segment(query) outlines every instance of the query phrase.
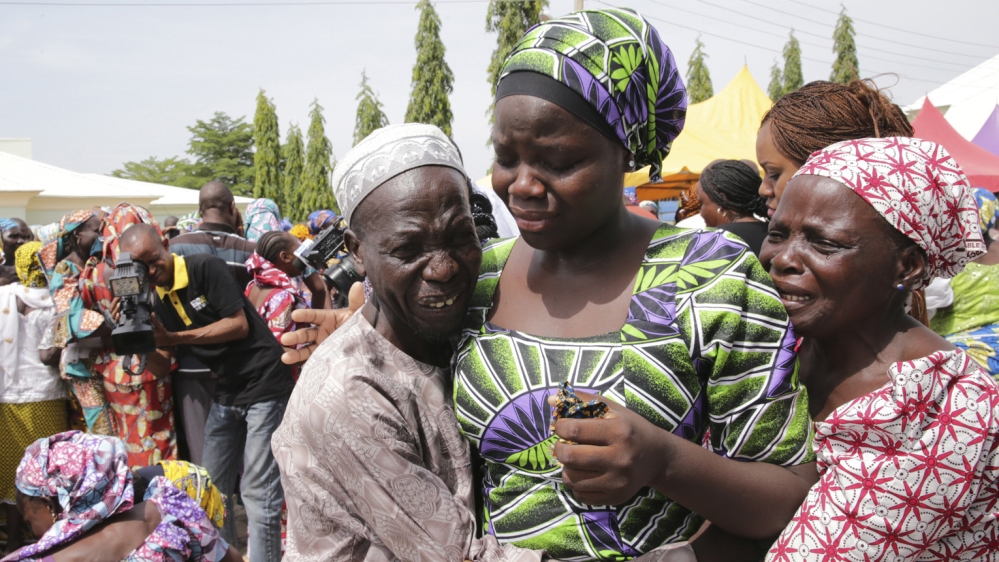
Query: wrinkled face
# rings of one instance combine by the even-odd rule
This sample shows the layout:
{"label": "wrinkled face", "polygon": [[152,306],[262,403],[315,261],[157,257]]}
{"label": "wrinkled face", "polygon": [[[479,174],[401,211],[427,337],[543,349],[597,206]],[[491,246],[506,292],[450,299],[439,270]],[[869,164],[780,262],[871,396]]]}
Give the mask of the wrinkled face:
{"label": "wrinkled face", "polygon": [[723,209],[714,202],[704,191],[700,182],[695,185],[696,194],[700,208],[699,212],[707,227],[715,227],[732,222],[726,215]]}
{"label": "wrinkled face", "polygon": [[791,160],[780,153],[773,142],[771,134],[771,124],[769,120],[761,126],[758,135],[756,145],[757,158],[764,171],[764,176],[758,192],[767,202],[769,216],[773,216],[777,208],[787,184],[790,179],[803,164]]}
{"label": "wrinkled face", "polygon": [[102,249],[91,255],[94,244],[99,239],[102,222],[100,218],[92,215],[89,219],[75,229],[71,234],[73,241],[73,247],[77,254],[85,261],[92,255],[101,255]]}
{"label": "wrinkled face", "polygon": [[493,142],[495,153],[492,180],[494,190],[507,204],[526,242],[536,249],[548,250],[572,247],[585,242],[594,231],[623,210],[623,175],[627,170],[628,153],[621,144],[605,137],[592,127],[557,105],[533,96],[517,95],[503,98],[496,103]]}
{"label": "wrinkled face", "polygon": [[147,266],[150,283],[156,286],[168,288],[172,287],[174,278],[174,265],[173,258],[168,249],[168,244],[166,240],[161,241],[155,236],[144,236],[133,242],[129,239],[124,239],[120,247],[121,252],[130,252],[132,259],[142,262]]}
{"label": "wrinkled face", "polygon": [[394,326],[404,326],[423,339],[435,342],[444,341],[460,330],[478,274],[482,253],[469,207],[467,182],[461,173],[447,167],[427,166],[409,171],[380,186],[362,202],[352,217],[352,228],[346,235],[349,247],[356,260],[358,273],[368,276],[380,308]]}
{"label": "wrinkled face", "polygon": [[31,230],[26,223],[20,219],[12,219],[18,226],[7,230],[2,233],[2,247],[5,260],[8,265],[13,265],[15,262],[15,253],[18,248],[25,243],[31,241],[33,237]]}
{"label": "wrinkled face", "polygon": [[847,187],[830,178],[806,175],[796,177],[790,182],[770,223],[768,237],[762,247],[760,260],[769,271],[797,335],[807,337],[822,337],[858,328],[864,318],[883,313],[898,291],[894,285],[900,266],[892,228],[873,208]]}
{"label": "wrinkled face", "polygon": [[54,523],[53,518],[53,511],[51,505],[41,498],[38,498],[25,495],[18,490],[15,495],[15,499],[17,507],[23,518],[29,525],[35,537],[40,537],[51,528]]}

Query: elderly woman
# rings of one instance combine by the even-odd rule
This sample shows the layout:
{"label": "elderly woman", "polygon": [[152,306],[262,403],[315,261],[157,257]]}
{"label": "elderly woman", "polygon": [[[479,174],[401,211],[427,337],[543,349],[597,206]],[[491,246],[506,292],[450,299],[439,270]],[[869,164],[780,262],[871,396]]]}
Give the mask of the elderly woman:
{"label": "elderly woman", "polygon": [[932,329],[966,352],[994,377],[999,376],[999,299],[999,244],[995,243],[999,236],[999,203],[993,194],[981,188],[975,188],[974,193],[979,215],[979,224],[987,249],[986,253],[967,264],[966,268],[949,282],[949,288],[952,292],[952,304],[937,311],[930,324]]}
{"label": "elderly woman", "polygon": [[[495,108],[493,186],[517,220],[522,237],[487,244],[464,335],[454,362],[456,415],[473,449],[484,461],[480,490],[487,530],[502,542],[545,551],[554,558],[613,560],[639,555],[691,537],[705,519],[744,538],[769,538],[780,532],[807,493],[815,475],[805,399],[797,380],[790,324],[767,274],[745,244],[726,233],[680,229],[628,213],[621,198],[624,172],[649,164],[655,180],[671,143],[683,126],[687,97],[669,49],[646,19],[628,8],[580,12],[535,26],[517,44],[501,71]],[[611,415],[605,419],[559,420],[551,434],[548,399],[561,382],[608,397]]]}
{"label": "elderly woman", "polygon": [[803,338],[800,348],[801,377],[809,392],[809,410],[815,421],[820,480],[770,552],[771,560],[975,560],[995,555],[999,529],[994,513],[999,497],[999,386],[965,353],[904,313],[907,293],[923,286],[932,276],[951,277],[985,250],[973,199],[965,175],[942,147],[925,140],[896,137],[840,142],[813,154],[787,185],[773,219],[762,255],[797,333]]}
{"label": "elderly woman", "polygon": [[767,232],[767,224],[756,217],[768,217],[766,201],[758,194],[761,179],[757,171],[744,162],[737,160],[720,160],[712,163],[703,170],[695,187],[700,208],[699,212],[707,227],[716,227],[734,234],[744,240],[757,257]]}
{"label": "elderly woman", "polygon": [[45,562],[59,562],[84,559],[94,561],[164,562],[182,560],[205,562],[236,562],[243,558],[218,536],[218,531],[206,514],[193,499],[164,477],[153,478],[142,503],[134,504],[134,490],[124,444],[116,438],[88,435],[78,432],[66,432],[36,441],[26,451],[17,472],[18,507],[39,539],[37,543],[24,547],[4,558],[3,562],[38,560]]}
{"label": "elderly woman", "polygon": [[53,298],[58,319],[55,332],[55,346],[63,349],[60,364],[60,374],[69,381],[74,395],[82,408],[88,432],[111,436],[117,434],[117,425],[108,407],[102,378],[94,366],[96,351],[102,344],[101,336],[107,334],[103,314],[86,306],[79,288],[81,275],[87,261],[93,256],[103,256],[103,245],[100,238],[105,212],[96,208],[69,212],[62,217],[56,237],[42,246],[38,254],[48,280],[48,287]]}

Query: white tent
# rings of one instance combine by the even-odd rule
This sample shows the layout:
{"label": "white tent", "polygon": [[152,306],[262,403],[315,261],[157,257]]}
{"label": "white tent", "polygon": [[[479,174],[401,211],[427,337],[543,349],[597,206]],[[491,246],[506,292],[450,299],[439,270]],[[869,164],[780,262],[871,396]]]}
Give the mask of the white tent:
{"label": "white tent", "polygon": [[[44,224],[57,221],[68,211],[96,206],[112,207],[123,201],[146,207],[159,221],[170,215],[179,216],[198,210],[198,190],[189,189],[123,179],[97,174],[78,173],[0,151],[0,217],[19,217],[31,224]],[[243,210],[252,199],[244,197],[236,197],[237,206]]]}
{"label": "white tent", "polygon": [[926,96],[944,114],[948,122],[966,139],[971,140],[976,134],[999,102],[999,55],[982,63],[921,97],[902,109],[912,118],[919,111]]}

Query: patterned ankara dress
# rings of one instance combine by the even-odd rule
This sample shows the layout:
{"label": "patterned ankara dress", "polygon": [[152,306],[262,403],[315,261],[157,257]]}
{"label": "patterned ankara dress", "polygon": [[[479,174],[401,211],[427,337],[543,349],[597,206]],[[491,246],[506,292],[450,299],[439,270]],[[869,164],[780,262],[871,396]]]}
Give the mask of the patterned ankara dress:
{"label": "patterned ankara dress", "polygon": [[652,489],[644,487],[631,501],[616,507],[582,505],[560,483],[561,468],[549,456],[554,437],[549,432],[551,409],[545,401],[567,379],[575,388],[600,393],[638,413],[661,428],[699,444],[710,429],[710,449],[729,458],[793,466],[813,461],[806,395],[798,382],[793,332],[766,272],[743,242],[720,232],[690,231],[663,224],[654,235],[640,269],[625,326],[617,333],[582,339],[543,338],[497,328],[485,322],[503,268],[516,239],[499,240],[485,246],[480,275],[463,338],[455,359],[455,408],[462,430],[486,465],[482,490],[486,531],[504,542],[531,549],[546,549],[553,558],[573,560],[620,560],[688,539],[701,525],[703,519]]}
{"label": "patterned ankara dress", "polygon": [[886,375],[885,386],[837,408],[826,420],[816,423],[815,443],[820,479],[768,555],[767,561],[822,561],[999,560],[999,387],[964,351],[941,351],[920,359],[895,364]]}

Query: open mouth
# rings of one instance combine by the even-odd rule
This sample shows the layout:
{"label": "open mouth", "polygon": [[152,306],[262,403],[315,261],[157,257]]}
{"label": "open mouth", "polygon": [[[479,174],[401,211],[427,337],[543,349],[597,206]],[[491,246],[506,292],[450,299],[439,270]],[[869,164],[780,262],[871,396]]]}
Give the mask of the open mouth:
{"label": "open mouth", "polygon": [[782,292],[779,292],[780,298],[785,301],[790,302],[807,302],[814,299],[809,295],[794,295]]}
{"label": "open mouth", "polygon": [[442,295],[430,297],[426,297],[419,300],[419,305],[432,309],[442,309],[450,307],[455,304],[455,303],[461,295],[462,291],[458,291],[451,295]]}

